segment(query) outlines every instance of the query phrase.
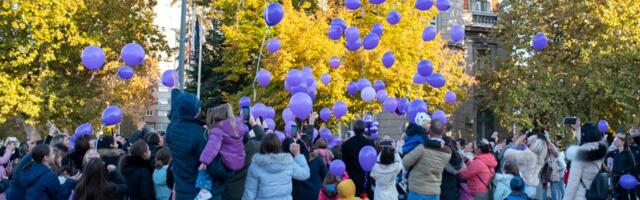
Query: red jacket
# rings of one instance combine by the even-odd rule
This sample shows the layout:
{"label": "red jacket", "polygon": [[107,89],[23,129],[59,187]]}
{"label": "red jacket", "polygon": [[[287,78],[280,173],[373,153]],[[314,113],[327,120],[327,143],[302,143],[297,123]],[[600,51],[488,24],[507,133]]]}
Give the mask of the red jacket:
{"label": "red jacket", "polygon": [[490,153],[485,154],[480,154],[476,155],[475,159],[467,162],[467,166],[466,170],[460,171],[460,175],[465,179],[468,180],[469,191],[473,194],[489,192],[486,184],[491,184],[491,180],[495,174],[494,168],[498,165],[494,155]]}

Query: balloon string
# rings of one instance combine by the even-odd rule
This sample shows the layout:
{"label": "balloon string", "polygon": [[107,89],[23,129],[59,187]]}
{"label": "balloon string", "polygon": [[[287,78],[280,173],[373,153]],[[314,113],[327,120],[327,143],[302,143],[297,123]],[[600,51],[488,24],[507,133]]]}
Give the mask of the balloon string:
{"label": "balloon string", "polygon": [[95,72],[92,72],[91,76],[86,85],[87,88],[89,88],[91,83],[95,77]]}
{"label": "balloon string", "polygon": [[269,32],[269,27],[267,24],[266,28],[262,41],[259,52],[257,64],[254,79],[252,84],[253,92],[253,100],[255,103],[256,99],[256,87],[257,75],[258,71],[260,68],[261,58],[263,55],[263,49],[265,45],[266,38]]}

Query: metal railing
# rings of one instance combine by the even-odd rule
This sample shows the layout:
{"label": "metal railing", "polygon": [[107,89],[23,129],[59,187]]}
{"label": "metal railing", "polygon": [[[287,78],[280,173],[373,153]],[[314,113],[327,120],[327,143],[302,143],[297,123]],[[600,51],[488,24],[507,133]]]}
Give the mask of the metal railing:
{"label": "metal railing", "polygon": [[495,26],[497,23],[498,17],[496,14],[488,12],[483,12],[473,11],[471,12],[472,16],[472,21],[473,25],[480,26]]}

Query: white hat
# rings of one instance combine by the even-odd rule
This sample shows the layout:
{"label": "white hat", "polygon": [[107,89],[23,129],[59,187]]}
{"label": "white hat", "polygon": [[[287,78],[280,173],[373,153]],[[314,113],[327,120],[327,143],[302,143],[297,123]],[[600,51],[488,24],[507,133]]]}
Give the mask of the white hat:
{"label": "white hat", "polygon": [[431,123],[431,119],[429,115],[425,112],[420,112],[418,113],[417,113],[415,118],[414,121],[417,125],[422,125],[427,123]]}

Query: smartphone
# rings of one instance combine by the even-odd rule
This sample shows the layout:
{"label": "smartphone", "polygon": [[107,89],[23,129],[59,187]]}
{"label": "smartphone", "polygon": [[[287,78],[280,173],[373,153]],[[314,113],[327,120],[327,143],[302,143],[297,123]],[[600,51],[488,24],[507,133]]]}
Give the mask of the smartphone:
{"label": "smartphone", "polygon": [[564,124],[567,125],[572,125],[576,124],[577,120],[577,118],[575,117],[565,117],[564,120]]}
{"label": "smartphone", "polygon": [[292,125],[290,130],[291,134],[291,137],[296,138],[298,133],[297,134],[298,130],[298,126],[295,124],[293,125]]}
{"label": "smartphone", "polygon": [[242,109],[243,120],[245,121],[249,121],[250,115],[250,108],[246,106],[243,106]]}

